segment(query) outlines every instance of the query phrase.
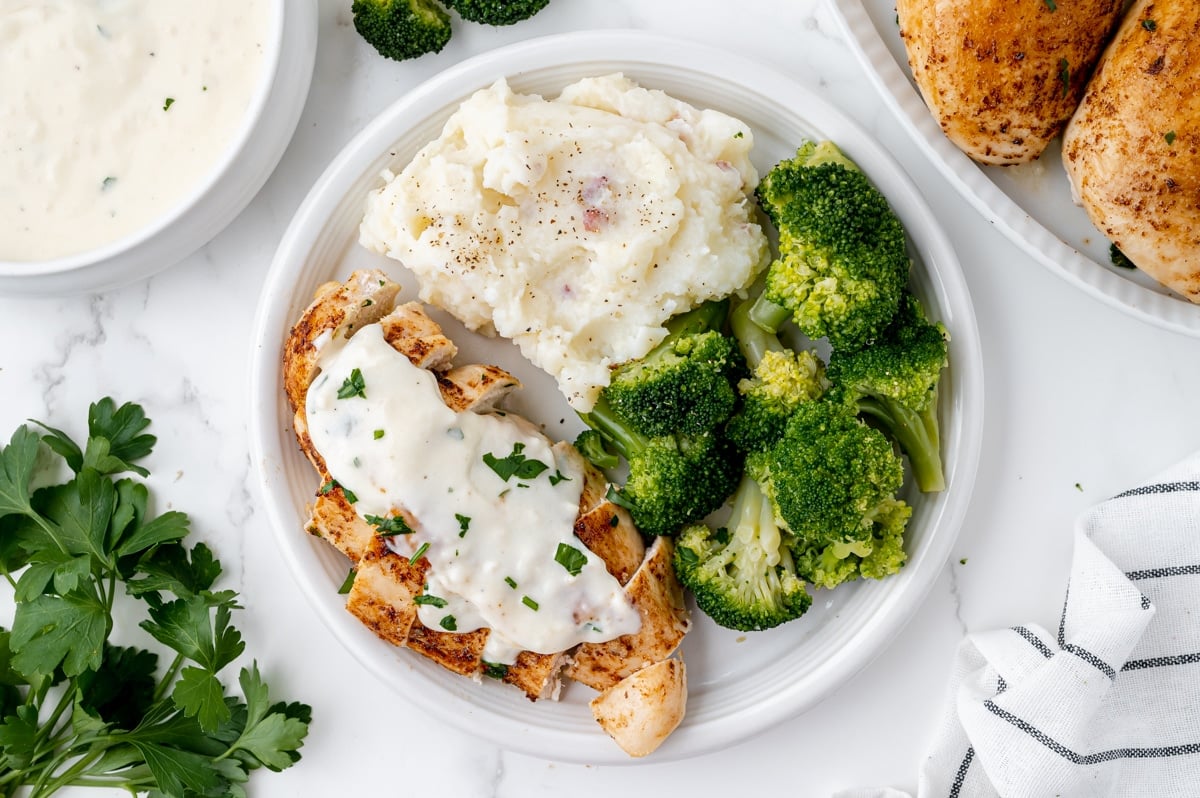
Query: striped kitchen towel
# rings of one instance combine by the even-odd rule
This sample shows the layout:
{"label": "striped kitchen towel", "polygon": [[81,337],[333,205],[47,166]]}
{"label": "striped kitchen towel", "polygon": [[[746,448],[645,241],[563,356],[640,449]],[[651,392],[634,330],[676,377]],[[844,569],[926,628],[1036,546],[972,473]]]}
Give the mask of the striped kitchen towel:
{"label": "striped kitchen towel", "polygon": [[[1199,452],[1150,482],[1122,493],[1087,512],[1076,523],[1074,556],[1059,628],[1049,631],[1030,624],[968,636],[959,647],[943,725],[919,773],[918,798],[1041,797],[1083,798],[1200,796],[1200,456]],[[889,790],[846,792],[843,796],[898,795]]]}

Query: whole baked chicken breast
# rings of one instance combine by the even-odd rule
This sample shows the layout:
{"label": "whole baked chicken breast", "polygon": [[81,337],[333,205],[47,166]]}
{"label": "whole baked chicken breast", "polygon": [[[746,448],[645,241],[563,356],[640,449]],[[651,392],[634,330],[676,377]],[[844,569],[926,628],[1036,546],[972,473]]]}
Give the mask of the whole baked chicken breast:
{"label": "whole baked chicken breast", "polygon": [[1130,10],[1102,58],[1080,106],[1064,133],[1063,161],[1074,192],[1095,225],[1141,270],[1193,302],[1200,303],[1200,3],[1195,0],[1139,0]]}
{"label": "whole baked chicken breast", "polygon": [[1063,129],[1079,101],[1093,67],[1117,21],[1124,0],[896,0],[897,16],[910,67],[920,93],[948,138],[976,162],[995,165],[1021,164],[1036,159]]}

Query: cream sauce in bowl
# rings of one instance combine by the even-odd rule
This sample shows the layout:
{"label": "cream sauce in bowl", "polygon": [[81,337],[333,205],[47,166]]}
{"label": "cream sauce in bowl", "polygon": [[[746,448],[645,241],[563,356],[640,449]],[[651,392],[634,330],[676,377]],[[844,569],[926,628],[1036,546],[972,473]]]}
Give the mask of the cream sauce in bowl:
{"label": "cream sauce in bowl", "polygon": [[178,0],[0,0],[0,261],[34,264],[73,257],[145,235],[165,224],[215,180],[249,130],[267,92],[276,0],[209,0],[203,4]]}

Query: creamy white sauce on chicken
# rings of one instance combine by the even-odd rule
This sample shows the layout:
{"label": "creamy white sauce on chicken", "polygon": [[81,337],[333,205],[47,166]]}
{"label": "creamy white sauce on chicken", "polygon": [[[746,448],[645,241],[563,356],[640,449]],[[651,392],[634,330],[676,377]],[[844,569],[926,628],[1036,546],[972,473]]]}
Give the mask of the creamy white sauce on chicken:
{"label": "creamy white sauce on chicken", "polygon": [[264,57],[273,2],[261,0],[0,0],[0,261],[44,261],[100,247],[137,232],[172,211],[214,171],[244,125],[255,93],[265,76]]}
{"label": "creamy white sauce on chicken", "polygon": [[[417,612],[422,623],[433,629],[463,632],[489,627],[484,660],[511,664],[522,649],[547,654],[564,651],[581,642],[600,642],[639,630],[640,616],[606,566],[573,533],[584,476],[572,461],[557,457],[546,437],[524,419],[500,413],[454,412],[443,403],[433,373],[415,366],[386,342],[380,325],[368,325],[347,341],[327,341],[320,359],[321,373],[307,392],[306,413],[309,434],[333,478],[356,497],[355,510],[387,535],[391,549],[406,556],[428,558],[427,585]],[[402,508],[408,521],[396,521]]]}

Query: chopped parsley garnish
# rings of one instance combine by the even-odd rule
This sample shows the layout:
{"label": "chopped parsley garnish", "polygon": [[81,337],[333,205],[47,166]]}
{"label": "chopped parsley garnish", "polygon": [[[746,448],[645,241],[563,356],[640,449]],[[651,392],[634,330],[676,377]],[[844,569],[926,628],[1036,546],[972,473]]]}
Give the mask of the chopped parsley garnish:
{"label": "chopped parsley garnish", "polygon": [[361,372],[359,368],[354,368],[351,372],[350,376],[346,378],[337,393],[337,399],[343,399],[358,397],[365,398],[365,383]]}
{"label": "chopped parsley garnish", "polygon": [[516,589],[518,585],[516,581],[511,577],[506,576],[504,580],[507,585],[512,589]]}
{"label": "chopped parsley garnish", "polygon": [[355,568],[351,568],[340,587],[338,589],[338,594],[343,595],[349,593],[357,575],[357,571]]}
{"label": "chopped parsley garnish", "polygon": [[1057,9],[1057,6],[1055,0],[1044,0],[1046,5],[1050,12],[1054,13]]}
{"label": "chopped parsley garnish", "polygon": [[163,107],[163,111],[167,111],[174,103],[176,99],[169,97],[165,99]]}
{"label": "chopped parsley garnish", "polygon": [[508,674],[508,665],[501,663],[497,663],[482,661],[482,671],[483,675],[494,679],[501,680]]}
{"label": "chopped parsley garnish", "polygon": [[523,443],[518,442],[513,445],[513,452],[502,458],[497,458],[493,453],[485,453],[482,457],[484,463],[506,482],[514,476],[519,479],[529,480],[535,478],[548,469],[548,465],[540,461],[527,458],[523,453],[525,447]]}
{"label": "chopped parsley garnish", "polygon": [[350,490],[336,481],[331,479],[322,485],[318,491],[318,495],[326,495],[335,488],[339,488],[342,492],[348,503],[353,504],[357,502],[357,496]]}
{"label": "chopped parsley garnish", "polygon": [[366,521],[376,527],[377,534],[381,536],[391,536],[401,534],[410,534],[415,531],[410,527],[402,516],[398,515],[384,517],[368,514],[363,517]]}
{"label": "chopped parsley garnish", "polygon": [[110,189],[113,184],[117,181],[117,177],[109,176],[103,179],[101,186],[101,191],[106,191]]}
{"label": "chopped parsley garnish", "polygon": [[384,429],[376,429],[373,433],[373,439],[378,440],[384,437],[385,433]]}
{"label": "chopped parsley garnish", "polygon": [[444,629],[448,631],[456,631],[457,627],[456,618],[452,615],[446,615],[439,621],[439,625]]}
{"label": "chopped parsley garnish", "polygon": [[1059,71],[1058,75],[1059,79],[1062,84],[1062,96],[1067,96],[1070,86],[1070,70],[1069,61],[1065,58],[1059,59]]}
{"label": "chopped parsley garnish", "polygon": [[428,605],[437,608],[443,608],[448,605],[446,600],[435,595],[425,594],[416,596],[413,600],[416,605]]}
{"label": "chopped parsley garnish", "polygon": [[458,536],[461,538],[464,537],[468,530],[471,522],[471,517],[456,513],[455,517],[459,524],[459,532]]}
{"label": "chopped parsley garnish", "polygon": [[1157,25],[1154,19],[1144,19],[1141,23],[1142,27],[1146,30],[1152,32],[1156,31]]}
{"label": "chopped parsley garnish", "polygon": [[530,597],[526,595],[522,597],[522,603],[526,606],[535,611],[539,610],[539,605],[535,600]]}
{"label": "chopped parsley garnish", "polygon": [[587,564],[587,558],[585,554],[579,550],[568,544],[559,542],[554,559],[557,562],[564,567],[571,576],[578,576],[582,569]]}
{"label": "chopped parsley garnish", "polygon": [[551,485],[554,486],[565,481],[571,481],[570,477],[563,475],[560,471],[556,470],[554,474],[548,477]]}
{"label": "chopped parsley garnish", "polygon": [[374,304],[372,299],[368,298],[361,302],[361,307],[368,307]]}
{"label": "chopped parsley garnish", "polygon": [[734,135],[734,139],[739,139],[744,137],[744,135],[743,131],[737,131]]}
{"label": "chopped parsley garnish", "polygon": [[1130,269],[1135,269],[1136,265],[1118,248],[1116,244],[1110,244],[1110,249],[1109,251],[1111,263],[1116,267]]}
{"label": "chopped parsley garnish", "polygon": [[1176,137],[1176,133],[1172,130],[1164,134],[1164,138],[1166,142],[1169,146],[1174,144]]}
{"label": "chopped parsley garnish", "polygon": [[423,542],[409,559],[410,565],[415,565],[425,554],[428,550],[430,545],[428,542]]}

